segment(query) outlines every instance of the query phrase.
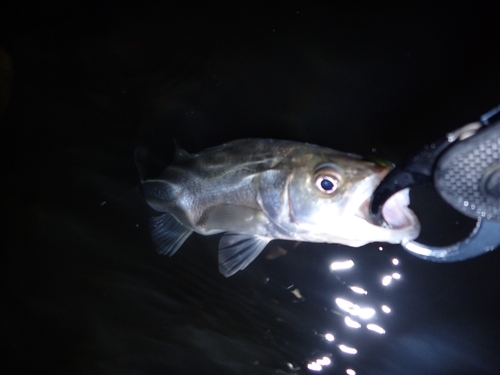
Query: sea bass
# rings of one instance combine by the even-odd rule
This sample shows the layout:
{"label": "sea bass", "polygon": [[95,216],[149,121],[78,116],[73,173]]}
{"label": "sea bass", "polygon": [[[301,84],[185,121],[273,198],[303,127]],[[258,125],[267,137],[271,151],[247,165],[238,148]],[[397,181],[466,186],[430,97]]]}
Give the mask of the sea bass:
{"label": "sea bass", "polygon": [[314,145],[290,141],[266,139],[245,139],[230,142],[192,155],[177,147],[174,162],[165,169],[157,179],[144,181],[143,150],[137,149],[135,157],[141,176],[141,191],[152,209],[165,213],[152,219],[152,237],[160,254],[173,255],[193,232],[208,236],[225,232],[219,243],[219,270],[226,278],[249,265],[271,240],[280,239],[297,241],[341,244],[356,247],[372,242],[400,243],[404,239],[415,239],[419,233],[420,226],[415,214],[408,208],[409,200],[408,190],[395,194],[384,206],[383,215],[389,225],[384,227],[372,222],[368,209],[372,192],[391,168],[365,160],[356,154],[345,153]]}

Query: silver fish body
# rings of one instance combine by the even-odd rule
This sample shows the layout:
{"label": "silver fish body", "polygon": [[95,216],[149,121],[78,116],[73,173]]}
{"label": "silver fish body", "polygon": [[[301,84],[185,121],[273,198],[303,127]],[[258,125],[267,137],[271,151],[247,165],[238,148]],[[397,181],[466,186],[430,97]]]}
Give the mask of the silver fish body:
{"label": "silver fish body", "polygon": [[342,244],[355,247],[371,242],[399,243],[403,240],[416,238],[420,228],[417,218],[407,206],[409,202],[408,191],[402,191],[391,198],[384,207],[383,214],[391,227],[382,227],[373,223],[368,212],[369,200],[375,188],[390,169],[367,161],[356,155],[304,143],[267,139],[238,140],[191,155],[178,147],[174,162],[163,171],[158,179],[141,181],[141,190],[151,208],[165,214],[153,219],[152,237],[160,253],[173,255],[192,232],[209,235],[226,232],[219,242],[219,269],[223,275],[229,276],[246,267],[265,247],[273,239]]}

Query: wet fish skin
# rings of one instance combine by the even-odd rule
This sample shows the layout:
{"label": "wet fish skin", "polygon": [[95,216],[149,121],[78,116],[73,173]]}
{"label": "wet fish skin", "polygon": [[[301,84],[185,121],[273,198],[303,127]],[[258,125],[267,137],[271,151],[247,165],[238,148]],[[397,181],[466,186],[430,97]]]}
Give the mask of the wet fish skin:
{"label": "wet fish skin", "polygon": [[[408,203],[407,192],[402,192],[392,205],[392,216],[396,218],[397,228],[384,228],[372,223],[368,211],[368,202],[374,189],[390,169],[365,160],[359,156],[305,143],[267,139],[244,139],[231,142],[191,155],[177,146],[174,162],[165,169],[156,180],[143,180],[144,168],[140,151],[136,151],[136,160],[141,176],[141,191],[152,208],[165,214],[153,219],[152,236],[159,253],[173,255],[192,232],[209,235],[226,232],[219,242],[219,269],[223,275],[229,276],[244,268],[274,239],[314,242],[336,243],[356,247],[375,241],[398,243],[405,239],[413,239],[419,234],[419,223],[413,212],[406,207]],[[334,185],[333,191],[325,191],[323,185],[327,187]]]}

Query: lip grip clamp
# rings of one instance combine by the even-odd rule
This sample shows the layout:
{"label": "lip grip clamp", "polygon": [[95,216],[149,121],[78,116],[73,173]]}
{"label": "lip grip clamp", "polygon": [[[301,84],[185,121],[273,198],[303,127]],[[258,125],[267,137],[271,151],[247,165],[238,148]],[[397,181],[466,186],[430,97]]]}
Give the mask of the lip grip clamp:
{"label": "lip grip clamp", "polygon": [[429,246],[413,241],[403,241],[402,246],[408,251],[418,257],[435,262],[455,262],[475,257],[500,246],[500,105],[481,117],[480,122],[472,123],[446,135],[446,137],[425,147],[404,164],[390,172],[375,191],[369,208],[374,219],[383,224],[381,209],[386,200],[393,194],[404,188],[418,185],[432,181],[437,191],[446,202],[464,215],[477,219],[476,226],[467,239],[449,246],[439,247]]}

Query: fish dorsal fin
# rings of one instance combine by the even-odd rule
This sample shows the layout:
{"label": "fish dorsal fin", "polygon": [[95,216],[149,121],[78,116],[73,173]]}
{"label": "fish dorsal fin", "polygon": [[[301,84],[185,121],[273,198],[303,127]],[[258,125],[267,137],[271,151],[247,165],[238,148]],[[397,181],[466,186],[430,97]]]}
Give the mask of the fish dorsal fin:
{"label": "fish dorsal fin", "polygon": [[179,161],[188,159],[192,157],[192,155],[180,147],[176,140],[174,138],[173,143],[174,141],[174,157],[175,161]]}
{"label": "fish dorsal fin", "polygon": [[145,179],[147,160],[149,155],[148,151],[144,148],[142,147],[138,147],[135,149],[134,156],[134,160],[137,168],[139,172],[140,182],[144,181]]}
{"label": "fish dorsal fin", "polygon": [[151,235],[154,243],[155,243],[157,252],[165,255],[172,256],[179,249],[186,239],[190,236],[193,231],[182,224],[169,213],[164,213],[166,214],[151,218]]}
{"label": "fish dorsal fin", "polygon": [[260,254],[265,247],[272,239],[270,238],[260,236],[228,232],[221,239],[219,245],[219,270],[226,278],[245,268]]}

